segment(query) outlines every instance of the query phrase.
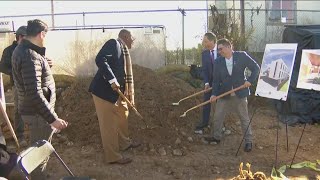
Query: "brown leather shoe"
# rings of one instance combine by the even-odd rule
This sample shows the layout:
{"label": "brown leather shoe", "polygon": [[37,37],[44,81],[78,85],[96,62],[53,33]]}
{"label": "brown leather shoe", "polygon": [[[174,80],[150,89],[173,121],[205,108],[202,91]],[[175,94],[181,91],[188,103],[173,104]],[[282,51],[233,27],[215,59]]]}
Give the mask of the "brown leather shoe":
{"label": "brown leather shoe", "polygon": [[123,157],[123,158],[120,159],[120,160],[112,162],[109,163],[111,164],[117,164],[122,165],[127,164],[132,162],[132,159]]}

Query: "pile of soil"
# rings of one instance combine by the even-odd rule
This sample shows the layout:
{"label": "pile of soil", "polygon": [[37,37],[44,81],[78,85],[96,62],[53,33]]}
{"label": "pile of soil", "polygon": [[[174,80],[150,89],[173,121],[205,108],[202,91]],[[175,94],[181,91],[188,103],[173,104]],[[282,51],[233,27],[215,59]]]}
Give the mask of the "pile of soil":
{"label": "pile of soil", "polygon": [[[60,117],[66,120],[70,123],[69,127],[62,131],[61,135],[54,137],[53,141],[60,140],[53,144],[57,151],[77,176],[87,176],[97,179],[196,179],[231,179],[239,174],[238,166],[242,162],[252,164],[252,172],[263,171],[268,177],[275,162],[275,147],[276,129],[280,128],[279,135],[279,143],[278,166],[290,163],[295,152],[296,146],[303,128],[299,126],[288,128],[289,153],[286,149],[286,129],[284,125],[277,123],[277,113],[265,103],[259,99],[255,100],[250,98],[249,109],[250,118],[255,110],[252,122],[252,128],[254,132],[254,147],[252,152],[248,153],[243,152],[243,145],[240,149],[238,156],[234,156],[241,142],[242,136],[239,119],[235,114],[228,113],[224,124],[232,134],[225,135],[219,145],[209,145],[202,142],[202,137],[209,135],[208,130],[203,136],[195,135],[193,131],[194,125],[200,120],[201,108],[189,112],[185,118],[178,117],[187,109],[202,102],[202,96],[185,101],[178,106],[172,106],[173,103],[184,97],[200,90],[194,88],[184,81],[169,75],[158,74],[149,69],[137,66],[133,67],[134,72],[136,99],[137,108],[149,126],[158,126],[151,130],[143,129],[144,124],[133,111],[129,116],[129,129],[132,137],[144,141],[141,147],[122,152],[124,156],[132,158],[133,162],[125,166],[105,164],[98,123],[93,101],[88,89],[92,78],[74,80],[70,87],[64,90],[58,99],[56,108]],[[294,162],[301,162],[307,160],[313,162],[318,158],[319,140],[319,126],[307,126],[304,132],[304,136]],[[59,179],[67,175],[66,171],[56,158],[51,158],[48,164],[49,179]],[[310,179],[316,179],[317,173],[311,170],[300,169],[286,172],[289,178],[304,175]]]}
{"label": "pile of soil", "polygon": [[[146,129],[143,121],[131,110],[129,117],[129,130],[132,137],[140,140],[144,143],[152,144],[156,146],[171,145],[188,146],[188,136],[192,134],[194,126],[200,119],[200,108],[196,110],[189,112],[185,118],[178,117],[186,110],[202,101],[202,96],[190,99],[183,102],[178,106],[172,106],[173,103],[184,97],[200,90],[194,88],[184,81],[168,75],[158,74],[150,69],[138,66],[133,66],[134,79],[135,83],[135,96],[137,109],[143,117],[147,125],[156,128],[150,129]],[[94,105],[91,95],[88,90],[92,78],[83,78],[76,81],[67,89],[63,92],[57,103],[57,109],[63,109],[59,116],[70,123],[69,127],[64,132],[70,141],[74,141],[83,145],[94,145],[101,144],[100,131]],[[179,137],[182,143],[176,142]]]}

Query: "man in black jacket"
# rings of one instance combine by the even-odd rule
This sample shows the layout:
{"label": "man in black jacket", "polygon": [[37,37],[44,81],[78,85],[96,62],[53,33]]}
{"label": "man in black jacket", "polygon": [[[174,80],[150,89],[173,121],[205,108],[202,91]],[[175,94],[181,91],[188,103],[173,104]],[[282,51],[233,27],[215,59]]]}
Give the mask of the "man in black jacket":
{"label": "man in black jacket", "polygon": [[10,82],[14,96],[14,103],[15,107],[14,110],[15,114],[14,119],[14,123],[15,131],[21,147],[26,147],[27,143],[24,136],[24,123],[22,120],[17,107],[18,105],[17,92],[14,85],[12,74],[12,67],[11,60],[13,52],[16,47],[22,40],[26,35],[26,32],[27,26],[20,26],[16,32],[16,41],[14,41],[11,45],[4,49],[1,60],[0,65],[0,72],[4,73],[10,76]]}
{"label": "man in black jacket", "polygon": [[[43,21],[36,19],[28,21],[26,38],[17,46],[12,55],[12,70],[14,82],[18,92],[18,109],[24,122],[28,122],[30,125],[30,141],[32,144],[38,140],[47,139],[52,131],[51,128],[61,130],[67,127],[67,122],[59,118],[54,109],[56,99],[55,88],[55,84],[49,63],[45,57],[45,51],[44,42],[48,27]],[[45,174],[39,169],[37,169],[31,173],[31,179],[46,179]]]}
{"label": "man in black jacket", "polygon": [[111,39],[107,41],[99,52],[95,60],[98,67],[98,70],[90,86],[89,90],[92,94],[96,109],[99,122],[101,137],[107,163],[126,164],[132,161],[130,158],[125,158],[120,154],[120,150],[125,150],[131,147],[132,148],[138,147],[140,144],[136,142],[132,142],[129,138],[128,129],[128,123],[127,118],[129,114],[127,103],[120,97],[116,90],[119,89],[123,92],[125,91],[125,77],[129,75],[125,71],[125,60],[124,47],[130,49],[134,40],[130,32],[130,31],[124,29],[119,32],[118,39]]}

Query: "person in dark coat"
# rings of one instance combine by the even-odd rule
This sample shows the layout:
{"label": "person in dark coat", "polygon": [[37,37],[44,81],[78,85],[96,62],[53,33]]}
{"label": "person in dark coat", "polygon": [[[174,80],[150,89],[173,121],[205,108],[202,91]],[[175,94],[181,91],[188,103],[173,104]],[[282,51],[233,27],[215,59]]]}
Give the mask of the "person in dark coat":
{"label": "person in dark coat", "polygon": [[[132,70],[130,54],[129,53],[134,40],[130,31],[123,29],[119,32],[118,39],[110,39],[105,43],[97,55],[95,60],[98,67],[98,70],[90,85],[89,91],[92,94],[98,118],[102,142],[104,150],[106,163],[115,164],[126,164],[132,162],[132,158],[124,157],[120,152],[128,149],[137,147],[141,144],[137,141],[133,141],[129,138],[128,127],[128,121],[127,119],[129,114],[127,102],[119,96],[117,90],[123,92],[126,96],[130,97],[130,92],[128,94],[127,83],[133,83],[133,74],[128,74],[131,66],[131,70]],[[128,98],[132,104],[134,104],[133,98]]]}
{"label": "person in dark coat", "polygon": [[[205,34],[203,38],[202,44],[205,49],[202,53],[202,72],[204,85],[204,89],[208,89],[212,87],[213,74],[214,66],[215,59],[220,55],[217,53],[216,44],[217,39],[215,34],[209,32]],[[211,105],[210,103],[202,107],[202,118],[198,124],[197,124],[194,132],[197,134],[203,134],[203,129],[209,126],[209,122],[211,109]],[[210,90],[204,94],[204,101],[208,101],[209,100],[211,96],[212,90]]]}
{"label": "person in dark coat", "polygon": [[24,134],[24,123],[21,118],[21,116],[19,112],[17,107],[18,105],[18,98],[16,89],[14,85],[12,73],[12,56],[13,52],[16,47],[22,40],[26,36],[26,32],[27,26],[22,26],[20,27],[19,27],[15,34],[16,34],[16,41],[12,41],[14,42],[9,46],[3,50],[3,53],[1,58],[0,67],[0,72],[4,73],[10,76],[10,84],[12,87],[12,89],[14,97],[14,106],[15,104],[14,111],[15,115],[14,116],[14,126],[15,132],[19,141],[20,146],[22,147],[26,147],[27,145]]}
{"label": "person in dark coat", "polygon": [[[30,143],[33,144],[39,140],[47,140],[49,137],[53,129],[61,130],[67,127],[67,122],[64,120],[59,118],[54,108],[56,100],[56,91],[55,84],[48,60],[45,56],[46,49],[44,46],[44,42],[48,29],[47,24],[40,20],[37,19],[28,21],[27,30],[27,35],[15,49],[12,56],[12,71],[14,82],[18,92],[18,109],[24,122],[30,124]],[[31,173],[31,179],[46,179],[45,173],[38,168]]]}

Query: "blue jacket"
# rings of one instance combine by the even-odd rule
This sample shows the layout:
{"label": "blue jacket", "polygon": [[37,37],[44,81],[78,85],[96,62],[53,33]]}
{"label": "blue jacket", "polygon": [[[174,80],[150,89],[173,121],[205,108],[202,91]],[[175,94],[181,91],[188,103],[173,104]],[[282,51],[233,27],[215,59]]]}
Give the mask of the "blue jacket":
{"label": "blue jacket", "polygon": [[[211,59],[210,50],[204,50],[202,53],[202,69],[203,83],[209,83],[210,87],[212,87],[213,73],[214,68],[214,64],[212,64]],[[219,54],[217,54],[217,57],[219,57]],[[213,60],[216,61],[216,59]]]}
{"label": "blue jacket", "polygon": [[[213,88],[212,95],[217,96],[226,92],[233,88],[231,87],[236,88],[242,85],[248,80],[252,85],[257,78],[259,74],[260,68],[256,61],[249,56],[246,52],[242,51],[233,51],[233,66],[232,73],[233,74],[229,75],[226,64],[226,61],[224,57],[220,57],[216,59],[214,68],[213,83]],[[235,93],[239,98],[243,98],[249,96],[250,92],[249,88],[245,88],[240,90],[235,92]],[[245,76],[245,70],[247,67],[251,71],[251,75],[247,79]]]}
{"label": "blue jacket", "polygon": [[111,39],[107,41],[99,52],[95,59],[98,70],[94,78],[89,87],[89,92],[109,102],[114,103],[118,100],[119,96],[117,92],[112,89],[109,81],[115,78],[120,85],[121,92],[124,92],[125,81],[124,60],[124,56],[119,43],[116,39]]}

